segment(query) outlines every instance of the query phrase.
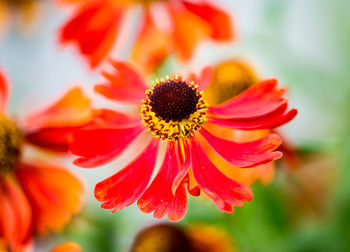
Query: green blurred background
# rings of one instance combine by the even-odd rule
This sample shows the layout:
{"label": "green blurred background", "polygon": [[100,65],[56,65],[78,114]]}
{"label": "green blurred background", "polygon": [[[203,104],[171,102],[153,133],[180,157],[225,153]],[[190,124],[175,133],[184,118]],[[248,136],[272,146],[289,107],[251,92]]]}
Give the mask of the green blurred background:
{"label": "green blurred background", "polygon": [[[206,223],[223,230],[230,236],[237,250],[242,252],[283,251],[299,252],[328,251],[350,251],[350,60],[350,5],[348,0],[290,0],[221,0],[216,2],[232,12],[239,38],[236,43],[220,45],[207,42],[201,45],[190,65],[190,70],[197,70],[207,63],[214,64],[223,60],[237,57],[248,61],[262,78],[276,77],[288,88],[291,105],[299,109],[299,114],[293,122],[281,129],[282,134],[296,146],[301,163],[297,169],[291,169],[283,162],[278,163],[277,174],[272,184],[265,186],[258,183],[253,186],[254,200],[235,210],[234,214],[222,214],[212,203],[201,198],[191,198],[187,217],[177,225],[185,226],[197,223]],[[20,31],[14,27],[5,31],[0,41],[0,64],[11,78],[12,90],[11,111],[17,114],[23,114],[61,92],[73,83],[79,83],[89,89],[99,78],[98,71],[91,73],[80,57],[72,50],[58,46],[56,32],[70,11],[58,8],[50,1],[42,1],[42,10],[36,24],[30,30]],[[53,234],[49,237],[38,238],[38,245],[34,251],[45,251],[62,241],[71,240],[79,242],[87,252],[100,251],[127,251],[137,233],[145,227],[166,221],[154,220],[151,214],[143,214],[134,205],[114,214],[101,209],[93,196],[93,187],[95,183],[116,171],[116,167],[122,164],[122,160],[108,166],[88,171],[71,166],[68,159],[66,163],[86,180],[88,197],[83,212],[72,221],[63,234]],[[171,58],[157,71],[163,75],[175,71],[188,69]],[[124,41],[115,50],[114,55],[128,60],[130,42]],[[133,27],[140,14],[138,9],[128,15],[131,21],[126,25]]]}

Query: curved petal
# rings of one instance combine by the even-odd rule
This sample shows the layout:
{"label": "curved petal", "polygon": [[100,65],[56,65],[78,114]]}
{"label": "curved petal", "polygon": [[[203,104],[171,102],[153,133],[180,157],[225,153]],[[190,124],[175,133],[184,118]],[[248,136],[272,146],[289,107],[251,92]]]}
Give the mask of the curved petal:
{"label": "curved petal", "polygon": [[197,140],[191,139],[191,148],[192,164],[193,174],[197,183],[200,187],[215,203],[221,211],[232,212],[233,210],[233,205],[238,206],[242,206],[242,202],[247,202],[252,200],[252,193],[249,187],[243,184],[237,182],[227,177],[218,170],[209,159],[200,146]]}
{"label": "curved petal", "polygon": [[0,70],[0,113],[3,114],[6,112],[7,105],[8,101],[9,91],[9,84],[6,78],[4,73],[3,73],[1,69]]}
{"label": "curved petal", "polygon": [[82,5],[68,22],[63,25],[59,34],[59,39],[62,44],[75,43],[78,47],[81,53],[89,62],[91,68],[96,67],[110,52],[116,40],[119,29],[124,12],[124,8],[110,1],[105,0],[101,1],[88,1]]}
{"label": "curved petal", "polygon": [[158,66],[163,62],[171,50],[171,46],[170,42],[169,35],[159,30],[155,24],[149,12],[145,10],[146,12],[142,22],[141,29],[134,46],[132,56],[137,65],[147,74],[154,70]]}
{"label": "curved petal", "polygon": [[212,39],[220,41],[227,41],[232,40],[233,37],[231,23],[231,19],[228,13],[215,7],[215,6],[203,1],[198,3],[187,1],[182,1],[187,9],[204,20],[210,25],[212,29],[211,36]]}
{"label": "curved petal", "polygon": [[5,241],[7,247],[11,249],[11,251],[23,251],[29,245],[32,233],[31,225],[32,223],[32,213],[30,205],[24,193],[12,175],[6,175],[1,178],[0,185],[0,235]]}
{"label": "curved petal", "polygon": [[277,79],[272,79],[261,82],[259,82],[253,85],[245,91],[229,100],[217,106],[209,107],[208,110],[214,117],[234,119],[243,119],[254,118],[264,116],[274,112],[274,111],[288,103],[288,101],[285,97],[285,89],[277,86]]}
{"label": "curved petal", "polygon": [[37,163],[29,164],[20,164],[16,170],[16,174],[29,200],[33,210],[33,216],[35,220],[33,224],[36,231],[40,234],[46,234],[49,230],[60,231],[68,223],[72,215],[78,212],[82,207],[84,192],[84,188],[80,181],[67,170],[57,166],[38,161]]}
{"label": "curved petal", "polygon": [[132,66],[125,62],[117,61],[111,61],[112,64],[116,71],[117,72],[111,73],[103,72],[103,76],[109,81],[104,84],[100,84],[95,86],[95,91],[108,98],[121,102],[136,104],[141,104],[142,99],[145,98],[145,91],[150,88],[142,77]]}
{"label": "curved petal", "polygon": [[276,128],[285,124],[292,120],[297,114],[297,110],[294,108],[286,112],[287,104],[286,104],[276,110],[272,113],[268,115],[257,118],[247,119],[225,119],[215,118],[208,115],[208,121],[215,124],[225,127],[235,129],[249,130],[260,129],[271,129]]}
{"label": "curved petal", "polygon": [[210,25],[202,19],[196,15],[176,3],[169,3],[169,11],[173,21],[174,25],[173,35],[174,45],[180,59],[186,61],[190,59],[195,49],[199,42],[210,36],[212,31]]}
{"label": "curved petal", "polygon": [[174,142],[169,142],[163,163],[156,177],[138,201],[137,205],[142,212],[149,213],[154,211],[154,217],[159,219],[164,217],[167,213],[170,221],[178,221],[184,218],[187,210],[187,199],[185,187],[183,183],[178,186],[176,191],[173,194],[172,187],[173,183],[176,176],[179,172],[180,166],[176,151]]}
{"label": "curved petal", "polygon": [[119,128],[83,129],[73,132],[70,142],[70,151],[74,154],[81,157],[74,161],[75,165],[85,168],[90,168],[100,166],[105,164],[112,160],[121,154],[132,142],[138,136],[145,130],[144,126],[135,126],[137,127],[123,128]]}
{"label": "curved petal", "polygon": [[78,127],[82,126],[90,122],[92,118],[93,114],[90,104],[90,100],[82,91],[80,87],[76,87],[71,89],[61,98],[57,101],[50,105],[38,110],[31,113],[25,118],[24,125],[21,127],[30,134],[30,131],[34,131],[45,128],[57,128]]}
{"label": "curved petal", "polygon": [[214,68],[210,66],[206,66],[208,67],[203,68],[199,77],[199,78],[194,74],[190,74],[189,78],[190,80],[196,82],[194,83],[198,85],[198,90],[206,90],[207,86],[208,87],[212,80],[214,76]]}
{"label": "curved petal", "polygon": [[[185,142],[178,142],[178,154],[180,158],[180,167],[179,171],[175,177],[174,180],[172,187],[172,191],[174,195],[178,187],[187,175],[191,165],[191,158],[189,145],[187,141],[183,141]],[[184,160],[180,157],[185,157]]]}
{"label": "curved petal", "polygon": [[203,127],[200,132],[200,133],[206,140],[213,149],[223,158],[229,163],[234,166],[242,168],[252,167],[258,165],[267,163],[282,157],[282,152],[275,151],[282,142],[282,139],[278,135],[272,134],[266,136],[254,141],[246,142],[242,143],[238,143],[230,141],[220,138],[216,137],[210,133]]}
{"label": "curved petal", "polygon": [[[264,185],[268,185],[273,181],[275,173],[275,162],[271,162],[257,166],[252,169],[244,169],[232,166],[232,165],[224,160],[210,145],[205,142],[204,138],[200,138],[200,143],[208,157],[215,165],[218,169],[228,177],[249,186],[258,181]],[[271,130],[234,130],[227,128],[223,128],[213,124],[206,124],[204,128],[217,137],[223,138],[227,140],[238,142],[245,142],[257,140],[270,134],[271,134]],[[277,150],[281,152],[281,144]],[[285,153],[282,151],[284,158]]]}
{"label": "curved petal", "polygon": [[130,205],[140,198],[145,191],[150,181],[154,168],[158,151],[159,139],[153,137],[153,139],[145,150],[132,162],[130,164],[114,175],[98,183],[95,188],[95,196],[97,200],[104,202],[100,207],[107,209],[113,209],[112,213]]}

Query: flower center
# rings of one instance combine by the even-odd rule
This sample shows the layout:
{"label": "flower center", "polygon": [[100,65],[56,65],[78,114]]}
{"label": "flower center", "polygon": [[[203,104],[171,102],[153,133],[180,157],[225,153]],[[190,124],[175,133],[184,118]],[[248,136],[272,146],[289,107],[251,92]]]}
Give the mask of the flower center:
{"label": "flower center", "polygon": [[13,170],[18,160],[20,154],[20,150],[21,140],[22,139],[21,134],[14,122],[1,115],[0,116],[0,174],[8,172]]}
{"label": "flower center", "polygon": [[197,93],[196,90],[189,86],[186,82],[175,80],[169,80],[161,85],[157,86],[150,97],[150,104],[152,108],[151,110],[159,117],[168,122],[171,120],[176,121],[180,121],[186,118],[189,118],[192,113],[196,111],[196,106],[200,97]]}
{"label": "flower center", "polygon": [[168,141],[174,141],[181,137],[187,137],[194,134],[194,132],[200,129],[202,124],[206,121],[206,105],[202,97],[202,93],[197,90],[197,86],[192,81],[189,85],[184,79],[179,79],[177,76],[172,79],[169,78],[153,83],[153,88],[146,91],[146,98],[143,102],[141,110],[143,123],[145,124],[154,135]]}

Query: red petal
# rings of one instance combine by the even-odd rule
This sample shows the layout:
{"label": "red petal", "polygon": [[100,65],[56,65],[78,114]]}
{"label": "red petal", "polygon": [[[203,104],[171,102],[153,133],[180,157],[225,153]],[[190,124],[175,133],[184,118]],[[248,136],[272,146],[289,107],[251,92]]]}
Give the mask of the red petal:
{"label": "red petal", "polygon": [[176,151],[174,142],[169,142],[165,158],[159,172],[151,184],[139,200],[137,204],[141,211],[148,213],[154,211],[154,217],[159,219],[164,217],[167,212],[170,221],[178,221],[184,218],[187,210],[187,199],[185,187],[183,183],[178,186],[176,191],[173,195],[172,188],[174,180],[180,169],[180,166]]}
{"label": "red petal", "polygon": [[242,143],[238,143],[219,138],[209,133],[206,129],[202,128],[200,132],[201,134],[215,151],[223,158],[232,165],[236,167],[244,168],[251,167],[267,163],[282,157],[282,153],[277,151],[273,152],[282,143],[282,139],[278,135],[272,134],[269,135],[254,141],[246,142]]}
{"label": "red petal", "polygon": [[232,205],[242,206],[242,202],[247,202],[252,200],[252,193],[249,187],[243,184],[237,182],[227,177],[218,170],[209,159],[200,146],[196,140],[191,140],[191,145],[192,167],[194,176],[196,181],[200,187],[215,203],[222,211],[232,212],[233,210]]}
{"label": "red petal", "polygon": [[[172,187],[172,191],[174,195],[178,187],[186,176],[187,175],[191,165],[191,161],[190,150],[189,145],[187,141],[184,141],[183,144],[179,142],[178,143],[178,153],[179,157],[185,156],[185,160],[182,160],[182,158],[180,158],[180,169],[177,175],[175,176],[174,181]],[[183,150],[182,148],[183,146]]]}
{"label": "red petal", "polygon": [[29,244],[32,233],[31,225],[32,223],[32,214],[30,205],[25,195],[20,187],[13,177],[5,175],[0,182],[0,234],[3,239],[9,244],[7,244],[11,249],[11,251],[24,251],[24,248],[28,246]]}
{"label": "red petal", "polygon": [[231,40],[233,36],[232,35],[231,20],[229,14],[224,11],[219,9],[208,3],[204,2],[196,3],[187,1],[183,1],[185,7],[193,13],[200,17],[211,25],[212,29],[211,37],[216,40]]}
{"label": "red petal", "polygon": [[292,120],[297,114],[297,109],[292,109],[287,112],[286,113],[287,103],[269,115],[256,118],[248,119],[223,119],[215,118],[208,116],[208,121],[210,122],[224,127],[236,129],[250,130],[259,129],[271,129],[276,128],[285,124]]}
{"label": "red petal", "polygon": [[208,108],[208,111],[214,115],[214,117],[218,117],[234,119],[243,119],[254,118],[264,116],[269,114],[273,112],[282,106],[284,106],[289,101],[284,97],[285,93],[285,89],[277,86],[277,80],[273,79],[262,82],[258,82],[245,91],[239,95],[220,105]]}
{"label": "red petal", "polygon": [[33,210],[34,222],[33,224],[36,231],[41,234],[46,234],[49,230],[60,231],[63,229],[64,225],[68,223],[72,215],[78,212],[82,206],[84,193],[84,189],[80,181],[67,170],[61,167],[45,163],[39,161],[35,164],[21,164],[16,170],[16,174],[29,200]]}
{"label": "red petal", "polygon": [[108,98],[121,102],[131,103],[136,104],[140,104],[143,98],[145,98],[145,91],[150,88],[140,74],[134,69],[128,63],[119,61],[112,61],[113,66],[117,71],[112,74],[106,72],[102,72],[104,76],[109,82],[105,84],[95,85],[95,91],[99,93]]}
{"label": "red petal", "polygon": [[68,142],[70,135],[76,128],[46,128],[48,129],[44,129],[33,132],[30,133],[25,136],[27,141],[30,143],[40,147],[46,149],[58,152],[66,152],[70,149],[69,148]]}
{"label": "red petal", "polygon": [[3,73],[0,68],[0,113],[4,114],[6,112],[7,102],[8,104],[9,89],[9,85],[6,78],[5,77],[4,73]]}
{"label": "red petal", "polygon": [[86,168],[90,168],[100,166],[105,164],[112,160],[121,154],[131,143],[145,128],[142,126],[138,126],[134,127],[117,129],[119,128],[88,129],[83,129],[76,131],[72,134],[72,138],[70,142],[70,150],[72,153],[81,157],[74,161],[75,165]]}
{"label": "red petal", "polygon": [[140,198],[143,193],[145,192],[146,188],[150,181],[154,168],[158,151],[159,139],[154,138],[145,150],[131,163],[126,167],[112,176],[98,183],[95,188],[95,196],[97,200],[104,202],[101,206],[102,208],[111,209],[115,212],[130,205]]}
{"label": "red petal", "polygon": [[206,67],[201,70],[201,74],[199,78],[194,74],[190,74],[189,78],[190,80],[195,82],[195,84],[198,84],[198,90],[206,90],[207,86],[208,87],[212,80],[214,75],[214,71],[213,67],[209,66]]}
{"label": "red petal", "polygon": [[108,54],[111,50],[115,42],[121,21],[125,10],[118,5],[109,1],[89,1],[83,5],[63,27],[59,35],[61,43],[68,43],[72,42],[77,44],[82,55],[88,59],[91,67],[96,67]]}
{"label": "red petal", "polygon": [[65,242],[60,244],[48,252],[83,252],[83,251],[82,247],[78,244],[74,242]]}
{"label": "red petal", "polygon": [[92,119],[93,113],[90,104],[90,99],[86,97],[80,88],[76,87],[77,88],[73,88],[57,101],[51,105],[47,106],[43,109],[34,112],[30,114],[25,120],[23,127],[26,131],[35,131],[39,129],[48,128],[55,128],[78,127],[82,126],[88,123]]}

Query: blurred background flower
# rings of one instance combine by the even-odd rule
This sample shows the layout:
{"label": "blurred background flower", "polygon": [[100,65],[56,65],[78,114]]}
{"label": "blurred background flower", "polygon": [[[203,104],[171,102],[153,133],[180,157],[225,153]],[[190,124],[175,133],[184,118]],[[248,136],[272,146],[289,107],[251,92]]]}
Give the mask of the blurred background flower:
{"label": "blurred background flower", "polygon": [[[0,201],[0,231],[1,249],[18,252],[27,250],[31,245],[35,234],[43,235],[52,231],[59,232],[67,225],[73,215],[79,212],[83,205],[84,189],[80,180],[58,163],[58,157],[67,154],[67,135],[90,121],[92,114],[90,106],[90,100],[83,95],[80,89],[73,89],[57,101],[48,106],[30,114],[23,120],[18,120],[8,115],[7,108],[9,97],[10,85],[0,69]],[[62,155],[55,156],[49,151],[55,151]]]}
{"label": "blurred background flower", "polygon": [[[90,67],[94,68],[102,62],[110,53],[111,49],[115,46],[118,37],[132,36],[131,29],[122,30],[121,26],[127,11],[137,6],[142,8],[142,15],[140,19],[140,25],[132,31],[138,31],[132,55],[133,59],[144,72],[148,73],[161,64],[170,53],[175,53],[180,60],[184,62],[189,61],[200,42],[210,39],[221,42],[233,40],[232,22],[229,14],[209,1],[165,0],[146,1],[124,0],[87,0],[79,1],[72,1],[76,6],[76,10],[72,17],[63,26],[59,36],[62,44],[74,43],[78,48],[81,54],[88,60]],[[71,0],[62,0],[61,2],[71,4]]]}
{"label": "blurred background flower", "polygon": [[234,247],[233,238],[221,229],[214,226],[203,224],[193,223],[193,224],[186,226],[171,224],[160,224],[148,227],[140,231],[137,235],[134,241],[130,252],[146,252],[150,251],[155,252],[179,252],[177,251],[186,252],[233,252],[237,251]]}

